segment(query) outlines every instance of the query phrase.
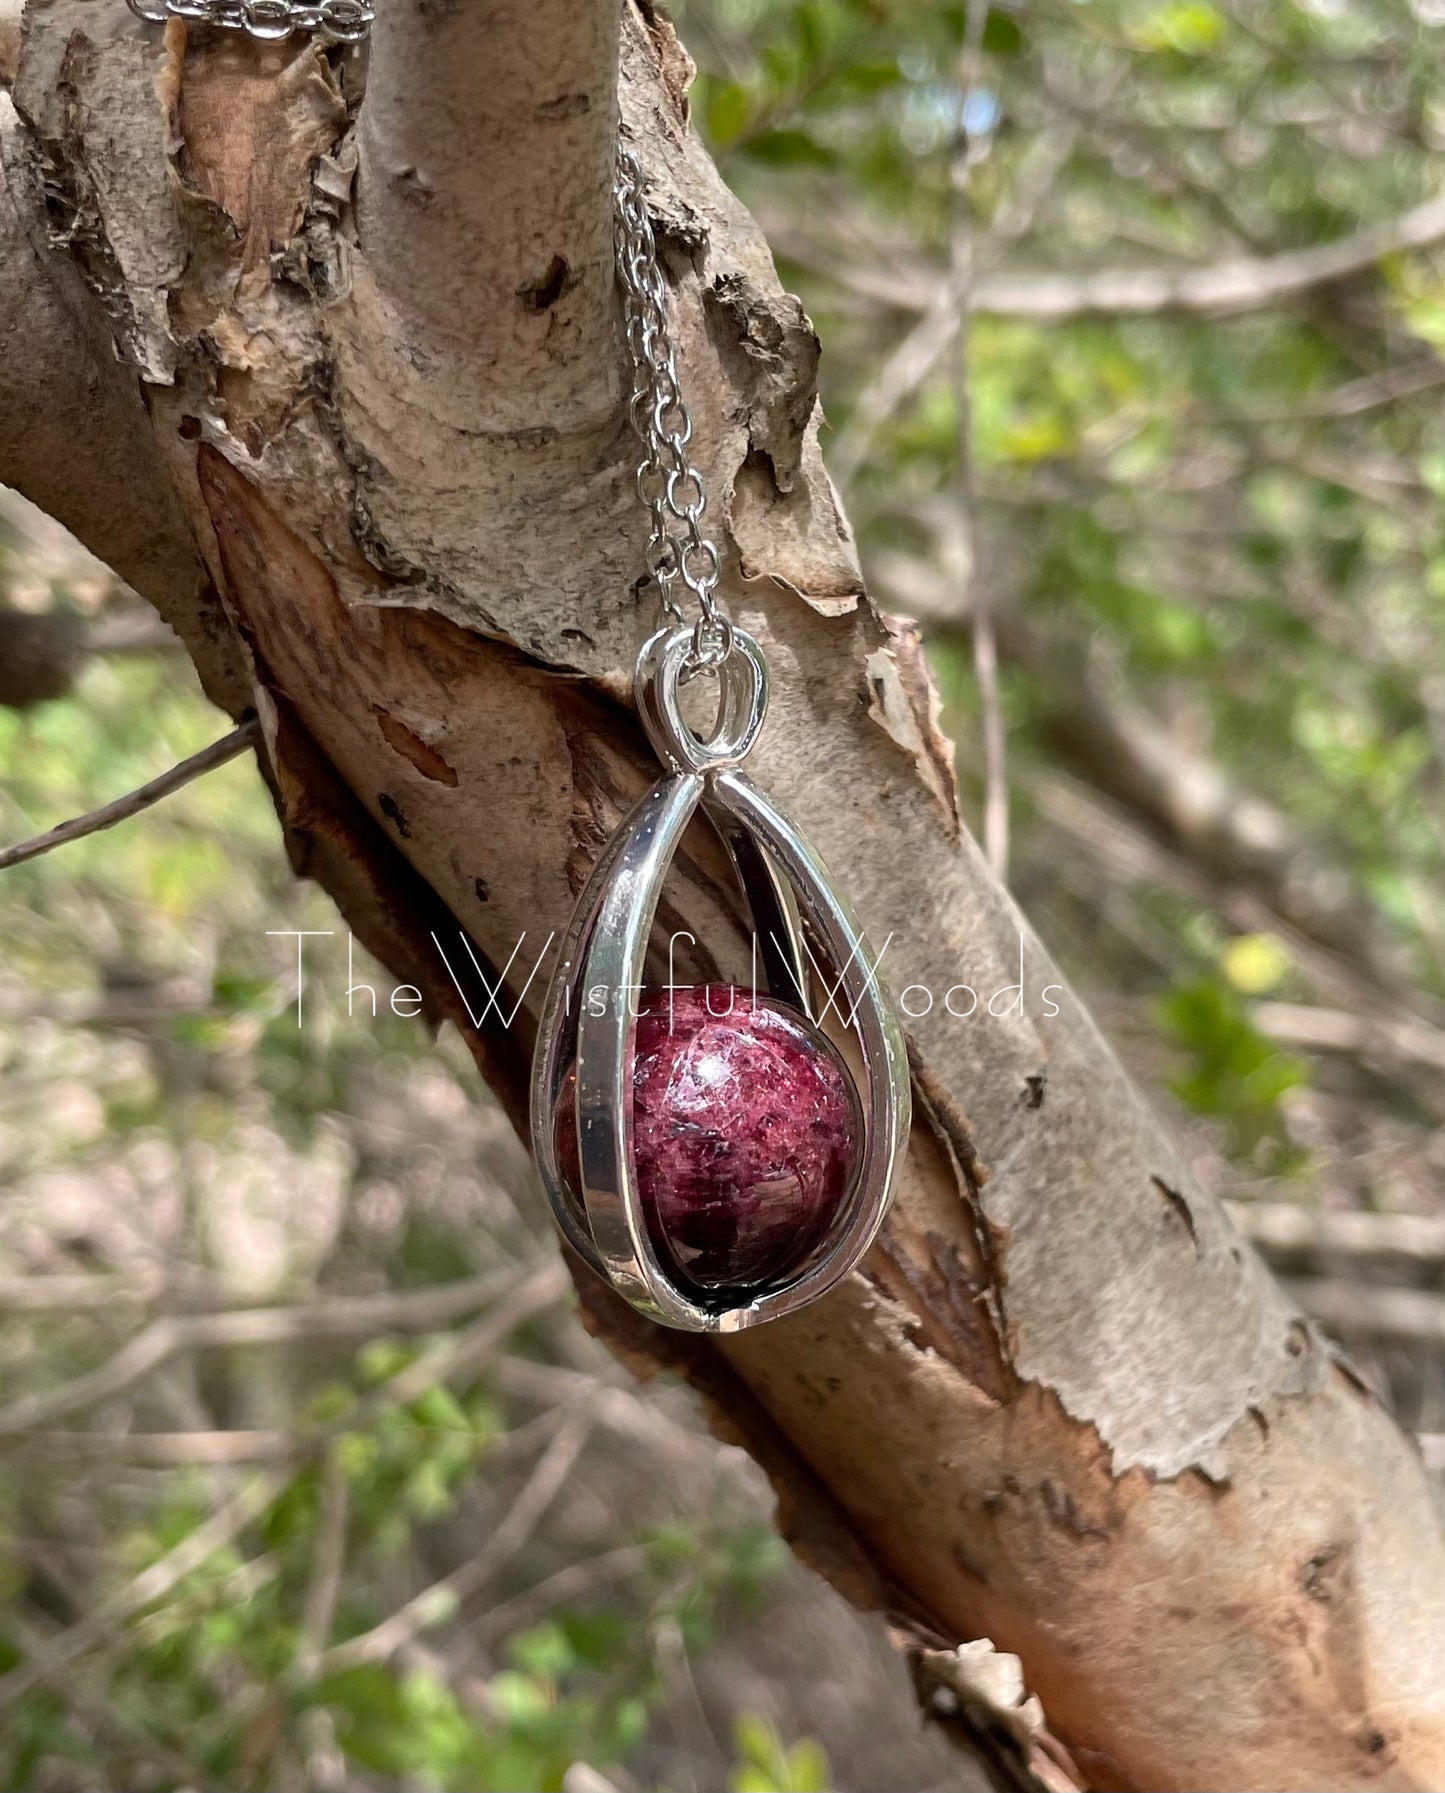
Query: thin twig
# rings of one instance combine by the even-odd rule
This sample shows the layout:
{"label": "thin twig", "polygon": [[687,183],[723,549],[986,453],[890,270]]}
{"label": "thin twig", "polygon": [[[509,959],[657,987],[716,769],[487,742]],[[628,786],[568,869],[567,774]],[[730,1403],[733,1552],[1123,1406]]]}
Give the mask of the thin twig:
{"label": "thin twig", "polygon": [[500,1341],[527,1320],[553,1306],[572,1286],[570,1274],[560,1257],[554,1257],[519,1280],[513,1291],[463,1333],[442,1341],[401,1371],[352,1415],[347,1429],[365,1425],[375,1413],[388,1406],[409,1404],[445,1378],[462,1375],[490,1359]]}
{"label": "thin twig", "polygon": [[162,1269],[154,1268],[129,1273],[95,1274],[87,1273],[0,1277],[0,1313],[78,1312],[153,1302],[165,1289],[167,1279]]}
{"label": "thin twig", "polygon": [[1334,389],[1287,403],[1263,401],[1230,408],[1197,408],[1185,413],[1182,422],[1243,425],[1294,424],[1352,418],[1432,390],[1445,383],[1445,361],[1430,355],[1347,381]]}
{"label": "thin twig", "polygon": [[847,492],[868,455],[879,431],[929,376],[956,339],[957,314],[952,295],[946,289],[910,329],[863,390],[827,458],[830,472],[841,490]]}
{"label": "thin twig", "polygon": [[[882,428],[930,378],[955,341],[957,313],[950,289],[944,284],[926,310],[884,362],[857,399],[827,458],[829,469],[841,490],[846,494]],[[990,236],[995,243],[1002,237],[1021,238],[1031,226],[1039,207],[1071,153],[1079,131],[1071,122],[1060,132],[1039,138],[1027,156],[1013,188],[1002,195],[991,221]],[[1042,153],[1031,166],[1036,151]]]}
{"label": "thin twig", "polygon": [[1426,1290],[1372,1285],[1353,1280],[1322,1278],[1286,1280],[1285,1287],[1308,1314],[1333,1330],[1352,1335],[1415,1344],[1445,1345],[1445,1296]]}
{"label": "thin twig", "polygon": [[108,1361],[54,1389],[23,1396],[0,1411],[0,1435],[17,1433],[48,1424],[120,1393],[161,1365],[191,1337],[191,1328],[198,1323],[166,1319],[153,1322],[130,1340]]}
{"label": "thin twig", "polygon": [[689,1793],[702,1793],[698,1767],[700,1761],[719,1756],[719,1738],[700,1695],[689,1657],[685,1638],[679,1618],[675,1612],[663,1612],[654,1625],[654,1657],[673,1718],[673,1730],[687,1764]]}
{"label": "thin twig", "polygon": [[[160,1432],[32,1431],[0,1439],[0,1448],[39,1449],[94,1460],[119,1460],[155,1468],[240,1465],[288,1460],[301,1461],[309,1452],[309,1434],[301,1430],[270,1429],[266,1430],[209,1430]],[[488,1460],[494,1462],[529,1449],[548,1416],[542,1415],[512,1430],[492,1448]],[[414,1426],[416,1435],[435,1438],[451,1428],[430,1422]],[[468,1428],[457,1427],[458,1436],[473,1436]]]}
{"label": "thin twig", "polygon": [[346,1542],[350,1511],[348,1481],[339,1456],[334,1450],[327,1460],[322,1478],[318,1531],[313,1571],[305,1602],[300,1637],[292,1669],[292,1679],[300,1686],[311,1681],[329,1641],[345,1566]]}
{"label": "thin twig", "polygon": [[[113,1433],[90,1431],[46,1431],[23,1434],[23,1445],[90,1459],[119,1460],[155,1468],[232,1466],[299,1459],[305,1448],[297,1433],[285,1430],[214,1430],[200,1431]],[[16,1439],[3,1441],[13,1447]]]}
{"label": "thin twig", "polygon": [[[1130,316],[1174,313],[1228,316],[1287,302],[1321,287],[1359,276],[1393,255],[1429,248],[1445,238],[1445,197],[1437,197],[1392,218],[1330,243],[1273,255],[1233,258],[1202,267],[1111,269],[1082,274],[998,273],[977,280],[972,297],[972,314],[1060,322],[1088,316]],[[779,232],[780,252],[829,276],[857,294],[903,311],[927,312],[946,283],[929,267],[853,265]]]}
{"label": "thin twig", "polygon": [[564,1487],[586,1443],[593,1423],[586,1396],[565,1415],[562,1425],[501,1524],[476,1556],[413,1597],[378,1625],[322,1654],[318,1671],[328,1676],[365,1663],[385,1662],[421,1632],[453,1618],[461,1602],[473,1595],[520,1549],[553,1500]]}
{"label": "thin twig", "polygon": [[[862,391],[826,459],[838,487],[846,494],[864,463],[880,430],[931,377],[955,339],[955,310],[949,288],[944,285]],[[1161,408],[1157,413],[1185,426],[1246,428],[1349,418],[1408,399],[1445,384],[1445,362],[1428,358],[1348,382],[1330,392],[1286,406],[1279,404],[1191,410],[1179,415]],[[1130,416],[1140,424],[1153,420],[1156,413],[1131,407]],[[975,295],[974,316],[980,313]]]}
{"label": "thin twig", "polygon": [[1390,256],[1431,246],[1445,237],[1445,198],[1434,198],[1394,218],[1331,243],[1268,257],[1240,258],[1201,268],[1109,271],[1076,276],[997,276],[988,283],[979,308],[1011,316],[1058,320],[1089,315],[1133,315],[1174,312],[1226,315],[1281,302],[1316,288],[1359,275]]}
{"label": "thin twig", "polygon": [[1418,1020],[1359,1015],[1309,1005],[1258,1001],[1251,1010],[1251,1018],[1262,1033],[1274,1040],[1315,1050],[1355,1054],[1402,1064],[1418,1065],[1436,1072],[1445,1071],[1445,1031]]}
{"label": "thin twig", "polygon": [[143,786],[86,815],[69,820],[43,834],[0,851],[0,872],[80,839],[112,827],[148,809],[196,779],[246,752],[259,739],[259,723],[252,718],[230,733]]}
{"label": "thin twig", "polygon": [[1420,1265],[1445,1263],[1445,1216],[1380,1213],[1363,1210],[1327,1210],[1292,1202],[1228,1202],[1225,1207],[1237,1229],[1260,1249],[1273,1254],[1297,1256],[1312,1253],[1351,1258],[1403,1258]]}
{"label": "thin twig", "polygon": [[209,990],[203,994],[189,980],[177,979],[160,986],[125,993],[111,992],[97,998],[69,993],[41,997],[33,994],[0,996],[0,1021],[52,1020],[73,1027],[143,1029],[183,1017],[215,1013]]}
{"label": "thin twig", "polygon": [[[288,1486],[297,1466],[289,1463],[250,1480],[174,1548],[49,1643],[39,1656],[29,1656],[0,1678],[0,1711],[101,1643],[137,1613],[162,1598],[261,1515]],[[519,1280],[505,1301],[465,1333],[434,1348],[390,1378],[348,1415],[298,1440],[298,1456],[313,1458],[341,1433],[363,1429],[380,1411],[409,1403],[445,1377],[485,1357],[508,1332],[555,1302],[570,1284],[570,1274],[557,1258]]]}
{"label": "thin twig", "polygon": [[303,1338],[364,1336],[388,1329],[424,1331],[446,1325],[489,1303],[512,1280],[513,1272],[493,1273],[427,1289],[323,1300],[303,1306],[247,1309],[212,1314],[159,1317],[140,1331],[106,1362],[56,1388],[25,1396],[0,1410],[0,1436],[33,1430],[120,1394],[182,1350],[290,1343]]}
{"label": "thin twig", "polygon": [[1241,933],[1273,933],[1283,941],[1293,962],[1329,1000],[1364,1012],[1403,1002],[1415,1007],[1425,1001],[1418,991],[1404,991],[1383,980],[1373,968],[1319,943],[1253,890],[1224,878],[1197,849],[1188,857],[1163,845],[1115,801],[1100,797],[1072,778],[1056,774],[1033,779],[1029,794],[1038,813],[1103,866],[1111,878],[1146,885],[1161,885],[1195,903],[1216,909]]}
{"label": "thin twig", "polygon": [[519,1594],[486,1610],[468,1630],[469,1645],[479,1647],[532,1625],[560,1606],[608,1581],[621,1580],[640,1572],[647,1565],[648,1551],[644,1545],[625,1545],[567,1565]]}
{"label": "thin twig", "polygon": [[[78,1717],[100,1735],[108,1735],[124,1749],[153,1764],[180,1787],[220,1790],[221,1784],[198,1772],[196,1761],[173,1748],[136,1719],[129,1717],[121,1704],[110,1697],[110,1688],[102,1689],[93,1673],[84,1672],[67,1676],[66,1701],[69,1717]],[[11,1607],[6,1616],[7,1628],[26,1656],[45,1650],[49,1633],[38,1630]]]}
{"label": "thin twig", "polygon": [[500,1392],[510,1396],[538,1401],[550,1406],[561,1405],[591,1390],[595,1420],[620,1435],[655,1449],[676,1446],[679,1440],[692,1441],[697,1434],[673,1421],[655,1405],[643,1401],[628,1387],[577,1369],[504,1355],[493,1366],[493,1379]]}
{"label": "thin twig", "polygon": [[278,1497],[290,1480],[290,1468],[272,1470],[249,1480],[177,1546],[107,1599],[103,1599],[71,1627],[46,1644],[42,1651],[28,1656],[0,1678],[0,1710],[6,1709],[40,1682],[54,1676],[138,1612],[172,1592],[177,1585],[233,1539]]}
{"label": "thin twig", "polygon": [[975,672],[981,710],[985,792],[983,838],[988,864],[1002,883],[1008,881],[1009,827],[1006,747],[990,582],[984,559],[976,496],[970,363],[975,253],[971,183],[974,148],[967,127],[968,104],[978,90],[984,32],[989,12],[988,0],[969,0],[958,70],[958,135],[952,162],[951,296],[956,320],[952,369],[956,416],[957,500],[961,531],[966,547]]}

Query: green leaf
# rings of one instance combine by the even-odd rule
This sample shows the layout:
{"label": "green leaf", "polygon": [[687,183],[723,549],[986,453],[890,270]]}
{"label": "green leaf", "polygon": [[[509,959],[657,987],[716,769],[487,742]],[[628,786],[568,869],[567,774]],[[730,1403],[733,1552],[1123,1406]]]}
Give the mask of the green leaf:
{"label": "green leaf", "polygon": [[725,147],[737,139],[745,130],[752,113],[752,102],[747,89],[737,82],[729,82],[716,87],[708,97],[705,113],[705,129],[712,142],[719,147]]}
{"label": "green leaf", "polygon": [[983,35],[983,48],[987,54],[1012,56],[1018,54],[1023,46],[1023,35],[1019,24],[1013,16],[993,6],[989,12]]}
{"label": "green leaf", "polygon": [[1172,0],[1167,4],[1155,8],[1131,30],[1130,35],[1139,48],[1150,50],[1173,50],[1189,55],[1204,55],[1220,47],[1226,35],[1225,19],[1219,11],[1205,0]]}
{"label": "green leaf", "polygon": [[767,1721],[753,1714],[740,1714],[734,1722],[734,1744],[737,1758],[729,1781],[734,1793],[827,1793],[832,1778],[827,1756],[818,1742],[807,1738],[789,1748]]}
{"label": "green leaf", "polygon": [[835,156],[803,130],[796,128],[774,128],[747,139],[743,146],[744,153],[752,160],[776,168],[808,167],[825,169],[834,166]]}

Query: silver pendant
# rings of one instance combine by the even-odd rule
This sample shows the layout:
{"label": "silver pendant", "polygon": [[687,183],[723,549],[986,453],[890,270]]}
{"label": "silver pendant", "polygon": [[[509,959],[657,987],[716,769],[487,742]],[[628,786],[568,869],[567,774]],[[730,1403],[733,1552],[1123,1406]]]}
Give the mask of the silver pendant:
{"label": "silver pendant", "polygon": [[[643,645],[634,687],[644,727],[666,770],[605,846],[577,903],[544,1006],[533,1068],[530,1121],[534,1154],[556,1221],[575,1251],[636,1309],[663,1325],[694,1332],[731,1333],[792,1313],[832,1288],[855,1267],[874,1239],[887,1213],[910,1125],[911,1097],[905,1045],[896,1015],[867,958],[858,920],[805,839],[739,769],[761,730],[768,701],[768,670],[760,645],[742,629],[730,629],[731,651],[718,669],[720,707],[711,739],[699,740],[680,713],[680,687],[697,653],[693,628],[669,625]],[[664,879],[687,825],[699,812],[718,832],[729,852],[754,922],[755,939],[772,998],[807,1012],[810,960],[825,967],[835,1010],[847,1023],[861,1129],[847,1188],[816,1248],[798,1271],[752,1287],[700,1287],[664,1255],[649,1225],[635,1160],[633,1084],[637,993]],[[575,1189],[560,1162],[557,1114],[575,1065]]]}

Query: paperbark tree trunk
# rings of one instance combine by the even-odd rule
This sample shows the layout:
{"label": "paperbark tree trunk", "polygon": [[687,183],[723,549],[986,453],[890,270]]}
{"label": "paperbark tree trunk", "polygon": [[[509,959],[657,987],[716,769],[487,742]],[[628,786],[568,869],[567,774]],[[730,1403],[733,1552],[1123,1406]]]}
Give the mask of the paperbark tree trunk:
{"label": "paperbark tree trunk", "polygon": [[[611,250],[610,171],[618,116],[645,162],[732,611],[769,649],[776,696],[754,769],[845,881],[910,1015],[917,1117],[896,1213],[861,1272],[805,1314],[731,1341],[702,1343],[656,1332],[581,1275],[589,1321],[636,1365],[679,1368],[771,1471],[787,1535],[855,1598],[887,1612],[914,1649],[929,1703],[961,1715],[1021,1784],[1234,1789],[1445,1787],[1445,1552],[1413,1448],[1272,1283],[1184,1166],[959,824],[951,766],[915,630],[871,607],[817,446],[816,336],[686,124],[687,58],[646,0],[386,0],[366,74],[361,55],[138,24],[118,0],[29,0],[11,108],[0,99],[0,476],[60,518],[178,627],[216,703],[264,722],[264,760],[297,869],[322,881],[363,940],[444,1014],[466,1023],[429,931],[464,928],[490,965],[527,964],[562,923],[599,843],[655,772],[629,705],[631,659],[650,616],[636,589],[646,523],[635,501]],[[697,937],[696,970],[741,971],[744,939],[712,851],[702,839],[678,863],[664,916]],[[539,978],[513,1027],[466,1028],[488,1079],[519,1115]],[[1013,1701],[958,1643],[985,1637],[1020,1657],[1047,1724]]]}

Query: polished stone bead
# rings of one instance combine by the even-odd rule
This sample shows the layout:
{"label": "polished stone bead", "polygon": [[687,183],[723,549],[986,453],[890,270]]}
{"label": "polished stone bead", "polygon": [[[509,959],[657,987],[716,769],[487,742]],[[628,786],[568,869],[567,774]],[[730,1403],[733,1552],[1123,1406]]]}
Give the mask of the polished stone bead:
{"label": "polished stone bead", "polygon": [[[853,1080],[833,1044],[800,1012],[735,985],[706,985],[649,994],[640,1005],[633,1068],[635,1170],[649,1232],[666,1266],[683,1281],[706,1291],[755,1288],[796,1277],[824,1244],[850,1184],[861,1146],[862,1120]],[[564,1083],[556,1114],[559,1161],[565,1178],[577,1188],[575,1070]]]}

